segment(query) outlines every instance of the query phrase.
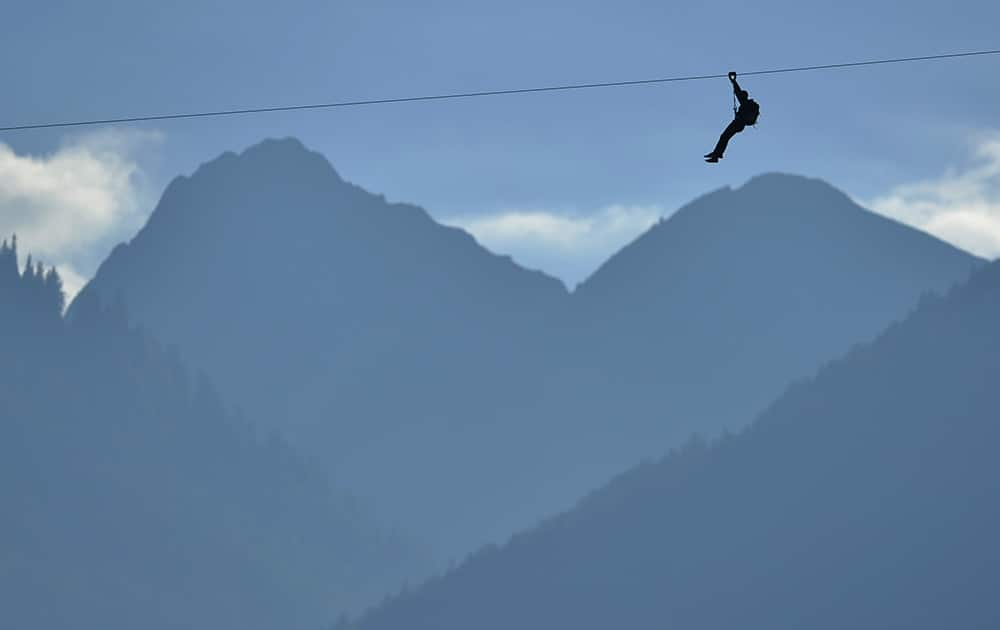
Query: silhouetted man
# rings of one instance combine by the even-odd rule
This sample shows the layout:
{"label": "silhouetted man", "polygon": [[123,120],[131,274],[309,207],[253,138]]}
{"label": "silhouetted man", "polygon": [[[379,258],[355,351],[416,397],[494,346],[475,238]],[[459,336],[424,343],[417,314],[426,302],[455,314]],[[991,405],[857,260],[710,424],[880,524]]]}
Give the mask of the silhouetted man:
{"label": "silhouetted man", "polygon": [[726,128],[721,135],[715,149],[710,153],[705,155],[705,162],[716,163],[721,159],[730,140],[735,134],[744,130],[746,126],[755,124],[760,112],[759,106],[754,100],[749,98],[748,91],[742,90],[736,80],[736,72],[729,72],[728,76],[732,84],[735,95],[739,102],[739,108],[735,111],[734,119]]}

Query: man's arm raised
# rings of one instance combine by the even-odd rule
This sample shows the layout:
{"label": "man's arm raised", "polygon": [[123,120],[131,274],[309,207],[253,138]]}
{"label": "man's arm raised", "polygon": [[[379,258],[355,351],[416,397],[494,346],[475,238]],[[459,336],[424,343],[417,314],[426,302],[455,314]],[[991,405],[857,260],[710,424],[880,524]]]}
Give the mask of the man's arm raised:
{"label": "man's arm raised", "polygon": [[736,79],[736,73],[731,71],[727,74],[733,86],[734,93],[739,101],[741,105],[745,103],[747,99],[743,94],[744,94],[743,90],[739,85]]}

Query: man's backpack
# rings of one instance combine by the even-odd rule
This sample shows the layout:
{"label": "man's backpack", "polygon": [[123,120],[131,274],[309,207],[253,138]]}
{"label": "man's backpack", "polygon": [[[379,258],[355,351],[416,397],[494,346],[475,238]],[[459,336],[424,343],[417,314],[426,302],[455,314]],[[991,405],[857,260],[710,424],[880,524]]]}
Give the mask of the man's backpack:
{"label": "man's backpack", "polygon": [[758,103],[752,99],[747,99],[747,102],[740,109],[739,115],[743,123],[750,126],[755,125],[760,115],[760,108]]}

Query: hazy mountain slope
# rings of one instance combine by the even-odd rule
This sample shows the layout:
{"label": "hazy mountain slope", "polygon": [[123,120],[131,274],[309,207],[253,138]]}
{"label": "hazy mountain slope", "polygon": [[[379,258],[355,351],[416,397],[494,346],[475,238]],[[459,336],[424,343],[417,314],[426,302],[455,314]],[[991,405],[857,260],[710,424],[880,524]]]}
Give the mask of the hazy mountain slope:
{"label": "hazy mountain slope", "polygon": [[904,317],[924,292],[942,292],[965,278],[981,261],[937,239],[867,211],[824,182],[796,176],[772,174],[755,178],[739,189],[722,189],[688,204],[619,252],[578,288],[573,297],[579,357],[575,364],[587,367],[573,387],[601,387],[598,414],[625,415],[636,426],[628,451],[650,438],[662,437],[663,418],[672,418],[686,431],[695,428],[710,433],[724,427],[739,428],[778,395],[791,380],[809,375],[823,362],[842,354],[854,344],[871,339],[893,321]]}
{"label": "hazy mountain slope", "polygon": [[[467,476],[454,474],[496,428],[495,417],[510,401],[512,391],[529,393],[543,386],[539,377],[550,355],[537,340],[548,322],[558,318],[568,294],[560,282],[489,253],[464,232],[437,224],[419,207],[390,203],[342,180],[325,159],[293,140],[266,141],[238,155],[228,154],[171,183],[145,228],[128,244],[116,248],[83,293],[122,298],[134,318],[215,378],[226,395],[241,403],[251,419],[281,418],[279,429],[363,495],[375,498],[389,519],[460,550],[483,540],[482,530],[503,506],[482,515],[478,504],[483,475],[470,468]],[[444,513],[460,495],[476,525],[464,526]],[[453,520],[456,528],[477,532],[469,541],[457,541],[460,532],[444,530]]]}
{"label": "hazy mountain slope", "polygon": [[[224,390],[239,394],[242,400],[270,407],[315,384],[317,374],[334,379],[318,385],[355,384],[364,377],[393,383],[396,401],[389,406],[397,411],[406,397],[435,401],[451,398],[491,393],[467,375],[465,360],[504,361],[526,322],[536,323],[566,296],[557,280],[519,268],[508,259],[489,254],[461,230],[440,226],[418,207],[390,203],[343,181],[321,155],[305,150],[296,140],[264,141],[239,155],[228,153],[170,184],[147,224],[130,243],[117,247],[86,289],[111,299],[120,294],[133,316],[219,378]],[[392,402],[380,396],[362,401],[367,409]],[[464,387],[480,388],[467,394]]]}
{"label": "hazy mountain slope", "polygon": [[987,628],[1000,624],[1000,605],[992,592],[1000,577],[1000,461],[995,455],[1000,436],[1000,389],[995,385],[1000,361],[1000,263],[993,263],[944,299],[927,299],[911,317],[783,395],[747,430],[708,447],[696,443],[658,462],[632,470],[581,503],[578,508],[516,538],[504,548],[484,551],[457,570],[376,610],[356,625],[360,630],[499,628],[680,628],[684,629],[763,628]]}
{"label": "hazy mountain slope", "polygon": [[[706,436],[743,427],[794,380],[811,376],[823,362],[841,356],[857,343],[871,339],[893,321],[905,317],[924,293],[944,290],[967,277],[982,261],[937,239],[867,211],[824,182],[796,176],[773,174],[757,177],[739,189],[722,189],[688,204],[616,254],[572,294],[563,345],[556,352],[561,361],[557,382],[549,382],[550,397],[536,411],[549,431],[531,431],[542,460],[533,470],[540,471],[525,496],[537,513],[554,505],[572,506],[566,497],[577,497],[646,457],[658,457],[696,431]],[[519,466],[525,467],[529,457],[519,456]]]}
{"label": "hazy mountain slope", "polygon": [[323,476],[278,440],[262,443],[240,419],[227,413],[207,383],[193,389],[187,371],[139,332],[128,330],[121,310],[102,311],[91,299],[79,302],[73,325],[64,324],[57,276],[18,273],[12,250],[0,248],[0,469],[0,593],[0,627],[60,629],[319,628],[341,611],[359,609],[396,587],[420,565],[415,549],[377,527],[360,503],[333,491]]}
{"label": "hazy mountain slope", "polygon": [[375,501],[383,516],[428,540],[443,557],[457,557],[486,540],[497,540],[565,506],[606,479],[698,430],[706,432],[747,420],[785,386],[906,313],[920,294],[963,278],[979,261],[923,234],[872,216],[826,185],[794,177],[770,176],[696,202],[630,245],[571,296],[558,282],[488,252],[462,231],[437,225],[421,208],[391,203],[343,181],[325,159],[292,140],[263,142],[239,155],[227,154],[170,185],[148,223],[130,243],[115,250],[82,294],[123,300],[134,319],[211,375],[254,422],[269,422],[356,492]]}

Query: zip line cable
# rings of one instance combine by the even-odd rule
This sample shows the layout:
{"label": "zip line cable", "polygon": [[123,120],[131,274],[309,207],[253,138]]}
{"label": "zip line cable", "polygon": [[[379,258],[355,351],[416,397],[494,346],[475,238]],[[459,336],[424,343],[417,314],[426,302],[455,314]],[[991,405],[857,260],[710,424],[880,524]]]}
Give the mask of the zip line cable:
{"label": "zip line cable", "polygon": [[[263,107],[139,116],[16,125],[0,127],[0,132],[69,127],[104,125],[139,122],[188,119],[351,107],[497,96],[657,84],[727,78],[727,73],[719,74],[693,75],[623,81],[571,84],[508,89],[448,93],[416,96]],[[1000,49],[955,53],[803,66],[740,72],[739,76],[753,76],[845,68],[994,55],[1000,55]]]}

